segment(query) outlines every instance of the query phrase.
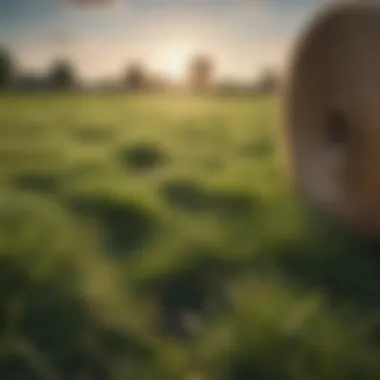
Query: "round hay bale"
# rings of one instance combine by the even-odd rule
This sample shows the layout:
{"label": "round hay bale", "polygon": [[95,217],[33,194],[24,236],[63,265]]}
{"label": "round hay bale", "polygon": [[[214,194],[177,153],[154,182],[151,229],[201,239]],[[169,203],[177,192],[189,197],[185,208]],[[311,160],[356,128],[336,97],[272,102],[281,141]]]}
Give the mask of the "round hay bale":
{"label": "round hay bale", "polygon": [[340,2],[323,9],[309,24],[296,45],[293,53],[285,96],[285,130],[291,173],[296,188],[302,198],[319,210],[348,226],[354,231],[368,235],[380,235],[380,34],[380,2],[365,0]]}

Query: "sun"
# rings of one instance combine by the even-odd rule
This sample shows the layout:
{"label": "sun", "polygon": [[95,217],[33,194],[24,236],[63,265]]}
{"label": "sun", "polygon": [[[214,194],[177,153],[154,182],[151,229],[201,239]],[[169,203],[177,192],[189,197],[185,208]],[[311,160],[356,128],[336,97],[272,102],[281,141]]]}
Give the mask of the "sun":
{"label": "sun", "polygon": [[168,46],[160,51],[159,59],[157,59],[157,68],[170,79],[177,81],[183,80],[186,73],[187,66],[190,59],[193,53],[193,50],[190,44],[185,44],[181,44]]}
{"label": "sun", "polygon": [[181,79],[184,75],[186,60],[185,56],[182,54],[176,54],[174,51],[173,54],[167,57],[167,61],[164,70],[167,75],[172,79],[176,79],[177,80]]}

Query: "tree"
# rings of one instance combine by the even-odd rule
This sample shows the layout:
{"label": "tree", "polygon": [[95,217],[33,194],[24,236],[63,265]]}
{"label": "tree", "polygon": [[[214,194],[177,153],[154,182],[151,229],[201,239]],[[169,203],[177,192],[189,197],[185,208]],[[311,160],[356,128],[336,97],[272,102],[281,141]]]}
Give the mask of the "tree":
{"label": "tree", "polygon": [[8,50],[0,47],[0,89],[3,89],[9,87],[13,80],[14,70],[14,64],[11,56]]}
{"label": "tree", "polygon": [[213,71],[213,65],[212,61],[209,57],[205,56],[197,56],[190,62],[189,75],[190,86],[193,91],[197,92],[201,92],[205,91],[210,84],[211,78]]}
{"label": "tree", "polygon": [[144,89],[146,85],[147,80],[144,68],[139,63],[135,63],[131,65],[130,65],[127,69],[125,77],[125,81],[124,81],[127,88],[134,91],[140,91]]}
{"label": "tree", "polygon": [[69,62],[65,61],[58,61],[53,64],[48,80],[52,88],[59,89],[70,89],[76,86],[76,82],[75,70]]}

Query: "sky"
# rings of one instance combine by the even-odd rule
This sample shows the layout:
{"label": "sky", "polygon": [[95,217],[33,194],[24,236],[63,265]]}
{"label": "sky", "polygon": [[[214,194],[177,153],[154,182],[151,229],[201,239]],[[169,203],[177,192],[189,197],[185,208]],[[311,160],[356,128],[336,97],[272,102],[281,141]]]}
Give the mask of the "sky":
{"label": "sky", "polygon": [[254,77],[267,68],[282,69],[286,63],[287,56],[298,33],[324,0],[0,0],[0,45],[5,45],[14,53],[23,71],[38,72],[45,71],[54,60],[68,57],[74,62],[80,76],[88,80],[120,76],[129,62],[141,62],[153,73],[167,75],[178,80],[183,76],[187,61],[195,54],[207,54],[213,57],[216,65],[216,72],[219,77],[246,80]]}

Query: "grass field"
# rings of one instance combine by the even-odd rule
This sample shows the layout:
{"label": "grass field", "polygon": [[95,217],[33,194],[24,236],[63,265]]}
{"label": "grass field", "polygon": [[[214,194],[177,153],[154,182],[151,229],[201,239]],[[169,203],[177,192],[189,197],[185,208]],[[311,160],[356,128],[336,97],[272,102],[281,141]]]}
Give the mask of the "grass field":
{"label": "grass field", "polygon": [[317,219],[298,202],[288,185],[282,153],[280,102],[276,98],[197,99],[120,96],[10,95],[0,99],[0,179],[2,183],[0,202],[0,379],[221,380],[299,380],[380,379],[379,259],[361,245],[332,226]]}

